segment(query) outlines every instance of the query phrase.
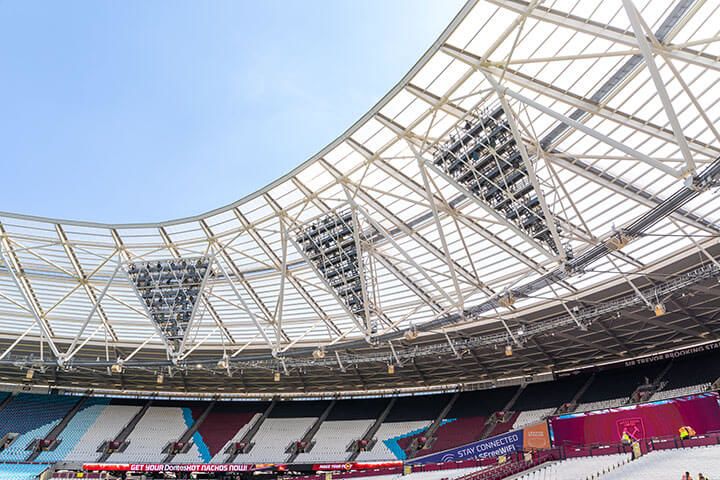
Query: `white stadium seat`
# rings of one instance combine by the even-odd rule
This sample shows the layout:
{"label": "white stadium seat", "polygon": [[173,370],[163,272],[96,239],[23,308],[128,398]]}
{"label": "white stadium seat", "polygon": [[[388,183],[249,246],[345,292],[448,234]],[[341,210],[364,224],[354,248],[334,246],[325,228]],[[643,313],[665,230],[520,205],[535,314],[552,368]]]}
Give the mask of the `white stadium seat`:
{"label": "white stadium seat", "polygon": [[350,454],[347,450],[354,440],[361,438],[366,431],[371,427],[375,420],[364,420],[325,421],[316,433],[313,440],[315,443],[310,452],[299,454],[295,461],[299,463],[312,462],[328,462],[346,459]]}
{"label": "white stadium seat", "polygon": [[630,479],[675,480],[680,479],[685,470],[690,472],[692,477],[697,480],[699,472],[715,480],[720,474],[720,445],[672,450],[664,450],[651,452],[613,472],[601,477],[602,480],[626,480]]}
{"label": "white stadium seat", "polygon": [[178,440],[187,429],[182,408],[172,407],[160,407],[150,406],[133,430],[128,438],[129,444],[125,451],[113,453],[109,458],[108,462],[135,462],[156,463],[162,461],[165,455],[162,450],[169,442]]}
{"label": "white stadium seat", "polygon": [[433,420],[426,420],[424,421],[398,422],[388,422],[382,424],[376,433],[375,437],[377,441],[371,450],[360,453],[356,460],[361,461],[369,461],[392,460],[398,459],[398,455],[388,448],[384,441],[397,437],[408,435],[420,430],[426,429]]}
{"label": "white stadium seat", "polygon": [[235,463],[276,462],[284,462],[290,454],[285,453],[287,448],[291,443],[301,439],[314,423],[318,419],[315,417],[304,417],[300,418],[266,418],[252,441],[254,445],[248,454],[239,454],[235,459]]}

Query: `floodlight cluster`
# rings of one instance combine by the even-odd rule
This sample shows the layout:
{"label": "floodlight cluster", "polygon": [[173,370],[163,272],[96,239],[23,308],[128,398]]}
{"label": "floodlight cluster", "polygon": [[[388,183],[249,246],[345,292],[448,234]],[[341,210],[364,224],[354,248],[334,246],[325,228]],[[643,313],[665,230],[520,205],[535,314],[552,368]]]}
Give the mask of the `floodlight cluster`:
{"label": "floodlight cluster", "polygon": [[542,242],[554,252],[559,253],[545,219],[538,195],[530,180],[527,169],[501,106],[492,109],[484,107],[472,117],[456,127],[448,142],[438,145],[433,158],[434,164],[442,169],[470,192],[532,237]]}
{"label": "floodlight cluster", "polygon": [[172,341],[182,340],[191,321],[194,310],[204,282],[209,271],[209,259],[205,257],[193,259],[184,259],[129,263],[127,267],[127,272],[146,308],[149,316],[167,340]]}
{"label": "floodlight cluster", "polygon": [[362,256],[358,249],[356,238],[356,224],[352,211],[349,210],[325,216],[308,225],[297,238],[305,253],[335,292],[342,299],[353,314],[359,317],[365,317],[366,307],[363,294],[362,261]]}

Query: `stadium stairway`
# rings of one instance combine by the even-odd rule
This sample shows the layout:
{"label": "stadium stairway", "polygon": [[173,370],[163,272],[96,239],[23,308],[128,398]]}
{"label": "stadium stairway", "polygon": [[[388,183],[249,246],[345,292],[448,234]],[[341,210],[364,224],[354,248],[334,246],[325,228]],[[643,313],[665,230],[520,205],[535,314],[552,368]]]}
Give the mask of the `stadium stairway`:
{"label": "stadium stairway", "polygon": [[[86,396],[82,396],[77,402],[56,426],[42,439],[37,439],[41,441],[46,440],[51,442],[55,442],[60,434],[80,410],[86,403],[90,397]],[[27,458],[26,462],[34,462],[43,451],[36,446]]]}
{"label": "stadium stairway", "polygon": [[[337,404],[337,399],[333,399],[328,405],[321,415],[304,435],[300,440],[301,444],[305,445],[305,452],[312,448],[312,440],[323,423],[328,417],[333,408]],[[293,463],[302,452],[298,450],[297,445],[292,447],[292,452],[286,461],[289,463]]]}
{"label": "stadium stairway", "polygon": [[27,449],[35,440],[46,437],[62,420],[79,400],[77,396],[47,395],[24,393],[20,393],[13,396],[3,410],[0,416],[0,439],[11,433],[19,435],[5,449],[0,452],[0,461],[21,461],[26,459],[29,453]]}
{"label": "stadium stairway", "polygon": [[[262,414],[262,412],[242,412],[230,411],[221,406],[215,409],[213,413],[204,423],[196,434],[202,437],[202,441],[207,447],[210,454],[212,455],[210,463],[226,463],[226,458],[233,449],[236,442],[240,442],[247,432]],[[174,462],[188,461],[192,460],[187,454],[175,456]]]}
{"label": "stadium stairway", "polygon": [[[278,398],[273,396],[272,400],[265,411],[256,420],[253,424],[247,431],[240,441],[240,443],[250,446],[253,439],[262,426],[264,422],[273,411],[278,402]],[[227,463],[234,463],[237,456],[243,452],[234,452],[226,460]]]}
{"label": "stadium stairway", "polygon": [[567,413],[574,411],[577,407],[578,403],[580,399],[590,387],[595,380],[596,374],[593,373],[585,382],[575,394],[572,399],[568,403],[564,404],[558,406],[554,413],[557,415]]}
{"label": "stadium stairway", "polygon": [[639,385],[630,396],[630,403],[639,403],[647,401],[657,392],[663,388],[666,383],[662,381],[664,377],[672,367],[672,361],[669,361],[661,371],[653,379],[649,385]]}
{"label": "stadium stairway", "polygon": [[[26,460],[41,463],[52,463],[64,460],[72,452],[86,439],[85,435],[97,421],[110,403],[110,399],[99,397],[86,397],[77,407],[75,411],[71,411],[66,417],[66,425],[56,427],[53,432],[49,433],[46,438],[50,447],[41,451],[37,450]],[[91,446],[94,451],[98,448],[98,442],[93,442]],[[83,460],[95,460],[97,453],[94,454],[95,458],[86,458]]]}
{"label": "stadium stairway", "polygon": [[[431,444],[434,440],[434,436],[444,419],[445,419],[460,395],[460,391],[457,391],[450,399],[440,412],[428,429],[424,432],[423,436],[425,436],[427,443]],[[407,452],[407,458],[414,458],[417,454],[425,445],[421,445],[418,437],[413,440]]]}
{"label": "stadium stairway", "polygon": [[[114,443],[121,445],[125,442],[152,404],[154,400],[149,399],[133,417],[130,421],[113,440]],[[98,462],[106,462],[112,453],[106,448],[98,460]]]}
{"label": "stadium stairway", "polygon": [[173,401],[156,401],[150,406],[127,439],[127,447],[113,453],[109,458],[110,463],[136,462],[141,463],[155,463],[162,459],[167,452],[167,447],[178,439],[192,424],[192,420],[189,407]]}
{"label": "stadium stairway", "polygon": [[508,414],[511,410],[513,406],[528,385],[522,384],[504,406],[502,410],[494,413],[490,417],[480,437],[481,438],[486,438],[503,433],[511,428],[519,413]]}
{"label": "stadium stairway", "polygon": [[126,405],[107,398],[91,398],[69,423],[59,436],[60,443],[52,450],[45,451],[35,460],[42,463],[62,462],[73,463],[79,463],[97,460],[102,451],[101,447],[103,443],[115,437],[141,408],[141,405]]}
{"label": "stadium stairway", "polygon": [[[217,400],[213,399],[204,409],[199,417],[193,421],[192,425],[191,425],[176,442],[187,445],[195,433],[216,405]],[[172,447],[164,459],[162,463],[171,463],[178,452],[173,452]]]}
{"label": "stadium stairway", "polygon": [[437,429],[434,441],[425,448],[418,451],[416,457],[424,456],[476,441],[480,439],[480,435],[487,421],[487,417],[483,416],[475,416],[471,417],[449,418],[441,425]]}
{"label": "stadium stairway", "polygon": [[13,394],[12,394],[8,392],[1,392],[0,395],[0,412],[4,409],[7,404],[12,400]]}
{"label": "stadium stairway", "polygon": [[[358,441],[365,441],[370,450],[374,445],[374,438],[381,425],[385,422],[385,420],[394,406],[397,399],[397,397],[391,397],[386,406],[372,425]],[[358,446],[358,442],[354,442],[352,446],[353,450],[347,461],[352,462],[356,461],[357,457],[361,452]]]}
{"label": "stadium stairway", "polygon": [[354,419],[350,420],[325,420],[313,438],[313,445],[311,450],[305,453],[300,453],[294,461],[298,463],[318,463],[344,461],[348,456],[348,452],[355,441],[363,435],[373,423],[376,419]]}

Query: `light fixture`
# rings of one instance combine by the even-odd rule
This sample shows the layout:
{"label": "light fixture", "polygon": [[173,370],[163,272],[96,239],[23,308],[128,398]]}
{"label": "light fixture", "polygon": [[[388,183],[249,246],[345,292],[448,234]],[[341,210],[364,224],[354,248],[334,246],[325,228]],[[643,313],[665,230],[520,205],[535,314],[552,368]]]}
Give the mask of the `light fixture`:
{"label": "light fixture", "polygon": [[412,341],[416,339],[419,335],[419,333],[415,327],[411,326],[404,334],[404,339],[407,341]]}
{"label": "light fixture", "polygon": [[607,246],[614,250],[620,250],[626,246],[630,242],[631,238],[621,232],[617,232],[616,234],[611,237],[607,240]]}
{"label": "light fixture", "polygon": [[515,298],[512,292],[507,292],[502,296],[498,299],[498,303],[502,306],[506,308],[510,308],[515,302]]}
{"label": "light fixture", "polygon": [[274,372],[274,380],[275,382],[279,382],[281,378],[281,376],[280,372]]}
{"label": "light fixture", "polygon": [[318,347],[318,348],[314,350],[312,354],[313,358],[317,360],[325,358],[326,353],[325,352],[324,347]]}
{"label": "light fixture", "polygon": [[655,316],[658,317],[665,315],[667,311],[665,305],[659,302],[655,304],[654,309]]}
{"label": "light fixture", "polygon": [[164,380],[164,375],[161,373],[157,375],[157,380],[156,378],[157,384],[163,384]]}
{"label": "light fixture", "polygon": [[25,378],[27,379],[25,380],[32,380],[35,372],[33,368],[29,368],[26,372]]}
{"label": "light fixture", "polygon": [[391,363],[387,365],[387,373],[391,375],[395,373],[395,365]]}
{"label": "light fixture", "polygon": [[123,367],[122,362],[118,361],[110,367],[112,373],[122,373],[123,369]]}
{"label": "light fixture", "polygon": [[507,346],[506,344],[504,351],[506,356],[509,357],[513,355],[513,349],[512,345],[508,344]]}
{"label": "light fixture", "polygon": [[217,363],[217,367],[220,369],[227,369],[229,365],[229,360],[227,356],[223,356]]}

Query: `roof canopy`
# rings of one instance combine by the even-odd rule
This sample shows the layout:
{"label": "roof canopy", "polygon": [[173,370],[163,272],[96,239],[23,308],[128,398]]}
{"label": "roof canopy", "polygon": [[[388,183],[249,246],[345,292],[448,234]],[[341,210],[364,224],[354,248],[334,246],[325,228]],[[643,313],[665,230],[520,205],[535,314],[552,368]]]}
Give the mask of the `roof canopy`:
{"label": "roof canopy", "polygon": [[[385,352],[370,368],[383,371],[387,359],[404,363],[395,349],[408,349],[406,344],[447,345],[472,335],[494,335],[492,344],[544,349],[538,338],[524,338],[530,324],[569,315],[577,330],[588,331],[570,309],[605,299],[600,290],[640,296],[643,321],[664,298],[648,298],[639,290],[706,263],[713,266],[720,214],[718,191],[696,182],[719,155],[720,75],[717,4],[699,1],[559,0],[544,3],[515,0],[470,1],[409,73],[382,100],[344,134],[286,176],[238,202],[199,216],[154,224],[110,225],[0,213],[0,329],[6,373],[34,365],[67,379],[84,378],[82,385],[101,385],[109,364],[147,376],[169,368],[181,373],[197,363],[218,375],[251,368],[301,373],[332,360],[342,373],[360,356]],[[209,257],[210,270],[180,343],[172,347],[128,272],[131,264],[172,263]],[[586,349],[596,343],[614,358],[711,340],[709,329],[688,306],[682,320],[701,323],[698,330],[680,324],[634,349],[623,345],[622,335],[606,327],[611,344],[576,336],[575,365],[589,361]],[[529,353],[525,364],[499,370],[488,377],[521,373],[529,366],[543,372],[558,366],[551,356],[537,361]],[[625,228],[647,214],[658,218],[639,234],[626,235]],[[579,269],[566,266],[600,246],[608,250]],[[682,189],[695,192],[669,210],[661,210]],[[443,383],[443,370],[426,377],[426,385]],[[382,388],[382,383],[355,384],[334,389]],[[449,347],[455,357],[476,355]],[[704,311],[718,307],[710,298]],[[557,330],[567,336],[567,323]]]}

